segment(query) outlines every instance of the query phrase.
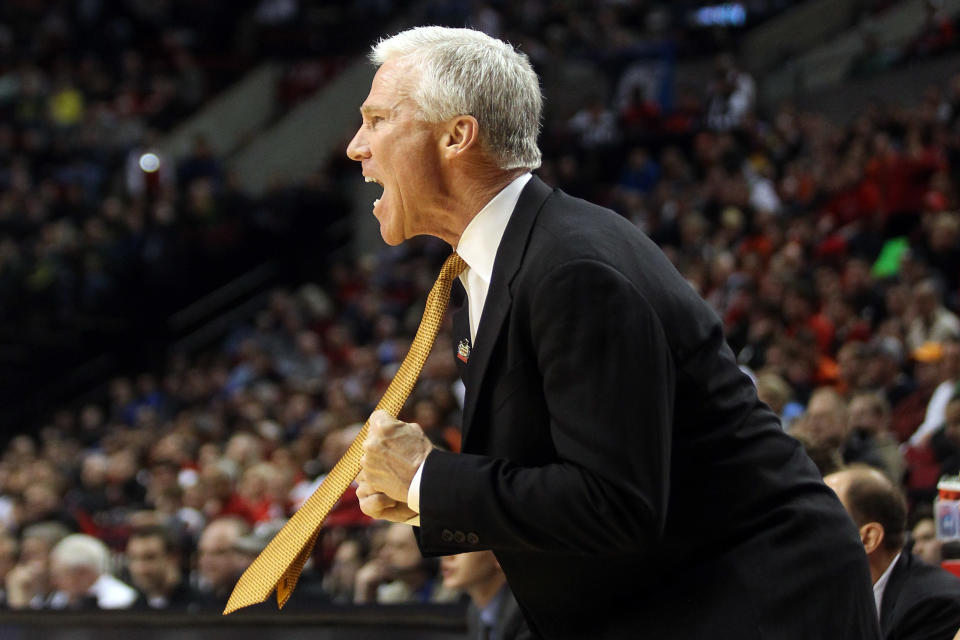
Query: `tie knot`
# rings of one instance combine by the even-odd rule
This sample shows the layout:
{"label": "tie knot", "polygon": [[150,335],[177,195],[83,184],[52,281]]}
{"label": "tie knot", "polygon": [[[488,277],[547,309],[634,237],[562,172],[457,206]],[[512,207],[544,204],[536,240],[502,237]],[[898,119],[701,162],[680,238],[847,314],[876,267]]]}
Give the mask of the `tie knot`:
{"label": "tie knot", "polygon": [[454,251],[446,260],[440,272],[440,277],[452,281],[452,279],[460,275],[468,266],[464,260]]}

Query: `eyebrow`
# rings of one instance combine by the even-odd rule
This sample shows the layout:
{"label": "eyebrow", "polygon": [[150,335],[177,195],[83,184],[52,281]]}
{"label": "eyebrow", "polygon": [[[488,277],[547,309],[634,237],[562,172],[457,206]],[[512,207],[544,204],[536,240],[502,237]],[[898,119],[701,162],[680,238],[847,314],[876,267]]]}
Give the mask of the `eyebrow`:
{"label": "eyebrow", "polygon": [[388,107],[384,107],[379,105],[362,105],[360,108],[360,113],[364,116],[368,116],[373,113],[378,112],[382,113],[391,111]]}

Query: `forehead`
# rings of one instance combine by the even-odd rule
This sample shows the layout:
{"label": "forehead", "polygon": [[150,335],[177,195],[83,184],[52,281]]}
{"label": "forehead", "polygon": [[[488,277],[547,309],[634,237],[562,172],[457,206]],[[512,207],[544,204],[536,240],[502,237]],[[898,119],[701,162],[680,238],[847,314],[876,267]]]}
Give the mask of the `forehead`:
{"label": "forehead", "polygon": [[913,531],[915,537],[926,536],[933,537],[935,534],[935,526],[932,520],[924,519],[916,524]]}
{"label": "forehead", "polygon": [[808,405],[808,413],[813,414],[826,414],[831,413],[839,409],[839,404],[834,397],[826,394],[819,394],[813,396]]}
{"label": "forehead", "polygon": [[360,110],[364,115],[377,111],[388,111],[394,109],[410,96],[415,72],[410,62],[403,59],[393,59],[387,61],[379,67],[372,81],[370,91]]}
{"label": "forehead", "polygon": [[239,537],[239,533],[232,527],[225,525],[222,526],[212,525],[201,535],[199,546],[211,547],[230,546],[237,537]]}
{"label": "forehead", "polygon": [[128,553],[134,551],[142,553],[144,552],[163,551],[165,547],[164,541],[158,536],[138,536],[136,537],[131,537],[128,544]]}

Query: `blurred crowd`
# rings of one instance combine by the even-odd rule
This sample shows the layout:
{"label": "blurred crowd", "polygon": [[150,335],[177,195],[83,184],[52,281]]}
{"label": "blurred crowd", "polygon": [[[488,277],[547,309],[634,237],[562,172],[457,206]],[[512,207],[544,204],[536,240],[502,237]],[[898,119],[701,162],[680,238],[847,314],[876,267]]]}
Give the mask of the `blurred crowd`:
{"label": "blurred crowd", "polygon": [[[59,413],[39,434],[18,436],[10,442],[0,463],[0,528],[8,531],[11,555],[6,582],[7,605],[15,607],[95,606],[60,594],[76,566],[60,567],[56,550],[69,532],[81,532],[92,561],[96,547],[99,571],[78,590],[84,593],[111,568],[142,590],[151,579],[141,575],[140,546],[153,545],[154,570],[165,573],[152,579],[191,595],[180,601],[168,594],[166,602],[192,610],[221,610],[239,570],[263,548],[281,521],[309,497],[319,479],[346,450],[404,354],[419,320],[414,309],[430,287],[440,248],[434,245],[413,256],[335,268],[329,291],[309,284],[295,291],[277,291],[251,325],[234,331],[220,350],[194,358],[176,358],[161,378],[148,374],[113,380],[106,401]],[[421,561],[409,527],[379,532],[361,512],[350,492],[331,516],[291,606],[318,601],[400,601],[444,597],[434,564]],[[441,447],[458,448],[458,396],[453,363],[443,348],[428,360],[415,396],[408,402],[409,419],[419,422]],[[88,557],[79,552],[65,554],[74,560]]]}
{"label": "blurred crowd", "polygon": [[0,12],[0,321],[20,320],[50,324],[69,322],[72,313],[108,314],[131,287],[130,276],[178,258],[171,245],[179,216],[195,227],[215,224],[215,212],[209,212],[212,193],[223,179],[222,171],[208,156],[193,158],[180,167],[180,190],[174,187],[175,170],[165,164],[152,175],[138,169],[139,156],[165,131],[191,113],[250,65],[239,53],[231,56],[230,37],[238,25],[230,19],[243,14],[219,11],[230,3],[36,2],[24,1],[3,2]]}
{"label": "blurred crowd", "polygon": [[[325,7],[266,0],[140,2],[10,0],[0,4],[0,323],[30,328],[92,326],[106,319],[128,320],[132,309],[166,314],[263,259],[277,248],[268,240],[288,234],[298,214],[327,196],[328,172],[298,186],[277,182],[265,196],[253,199],[246,195],[201,135],[184,158],[168,158],[157,148],[162,136],[262,60],[287,56],[355,56],[384,18],[382,10],[365,16],[351,4]],[[295,66],[282,78],[280,110],[290,106],[295,94],[316,89],[336,65],[326,61],[321,74],[305,85]],[[336,209],[335,203],[323,202],[326,210]]]}
{"label": "blurred crowd", "polygon": [[[571,113],[551,112],[541,138],[546,160],[538,172],[548,183],[616,210],[652,237],[721,317],[739,362],[790,433],[802,441],[824,475],[856,461],[875,466],[908,493],[916,552],[936,564],[940,551],[931,529],[930,504],[939,475],[960,472],[960,202],[960,74],[944,86],[931,86],[907,109],[871,104],[845,126],[785,104],[766,114],[757,110],[755,80],[729,55],[718,55],[707,87],[680,86],[669,102],[659,93],[659,79],[627,63],[643,39],[624,28],[632,3],[608,3],[588,20],[559,12],[563,2],[478,3],[456,18],[521,43],[542,72],[554,56],[591,59],[610,73],[606,92],[585,96]],[[162,371],[136,372],[113,379],[105,396],[58,411],[38,431],[12,437],[0,456],[0,585],[4,606],[15,609],[164,609],[220,612],[238,576],[344,452],[383,392],[409,346],[426,293],[449,247],[419,238],[381,253],[336,261],[313,282],[275,290],[268,305],[211,351],[173,355]],[[223,262],[223,250],[247,230],[303,230],[305,211],[322,224],[347,198],[324,169],[307,185],[290,185],[257,202],[244,196],[202,139],[168,173],[128,170],[149,149],[150,129],[167,127],[207,97],[208,76],[194,62],[200,40],[182,36],[173,10],[218,3],[161,3],[150,59],[127,46],[140,30],[102,29],[116,20],[71,32],[43,11],[36,47],[0,69],[0,299],[1,314],[43,319],[131,303],[117,278],[144,292]],[[372,523],[349,490],[330,516],[289,606],[309,608],[317,603],[448,602],[464,591],[477,603],[502,589],[502,574],[489,554],[437,561],[421,559],[410,528]],[[446,325],[400,418],[418,423],[438,446],[458,451],[461,393]],[[263,2],[250,5],[272,30],[289,29],[298,3]],[[447,23],[464,3],[431,2],[422,10]],[[91,15],[109,15],[106,2],[52,3]],[[89,50],[83,40],[102,31],[111,35]],[[303,245],[324,241],[319,234],[300,234]],[[369,2],[385,14],[392,3]]]}

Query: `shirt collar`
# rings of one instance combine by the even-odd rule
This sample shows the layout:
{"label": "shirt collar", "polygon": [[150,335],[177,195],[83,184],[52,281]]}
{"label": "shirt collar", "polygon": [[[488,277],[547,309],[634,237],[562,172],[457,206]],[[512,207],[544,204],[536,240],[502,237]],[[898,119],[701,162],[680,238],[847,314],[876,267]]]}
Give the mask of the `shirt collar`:
{"label": "shirt collar", "polygon": [[878,616],[879,616],[884,592],[893,570],[897,563],[902,553],[902,552],[896,555],[884,572],[873,586],[873,589]]}
{"label": "shirt collar", "polygon": [[524,187],[533,175],[528,172],[515,179],[490,200],[471,220],[461,235],[456,251],[472,270],[488,284],[491,280],[496,253],[508,222]]}

